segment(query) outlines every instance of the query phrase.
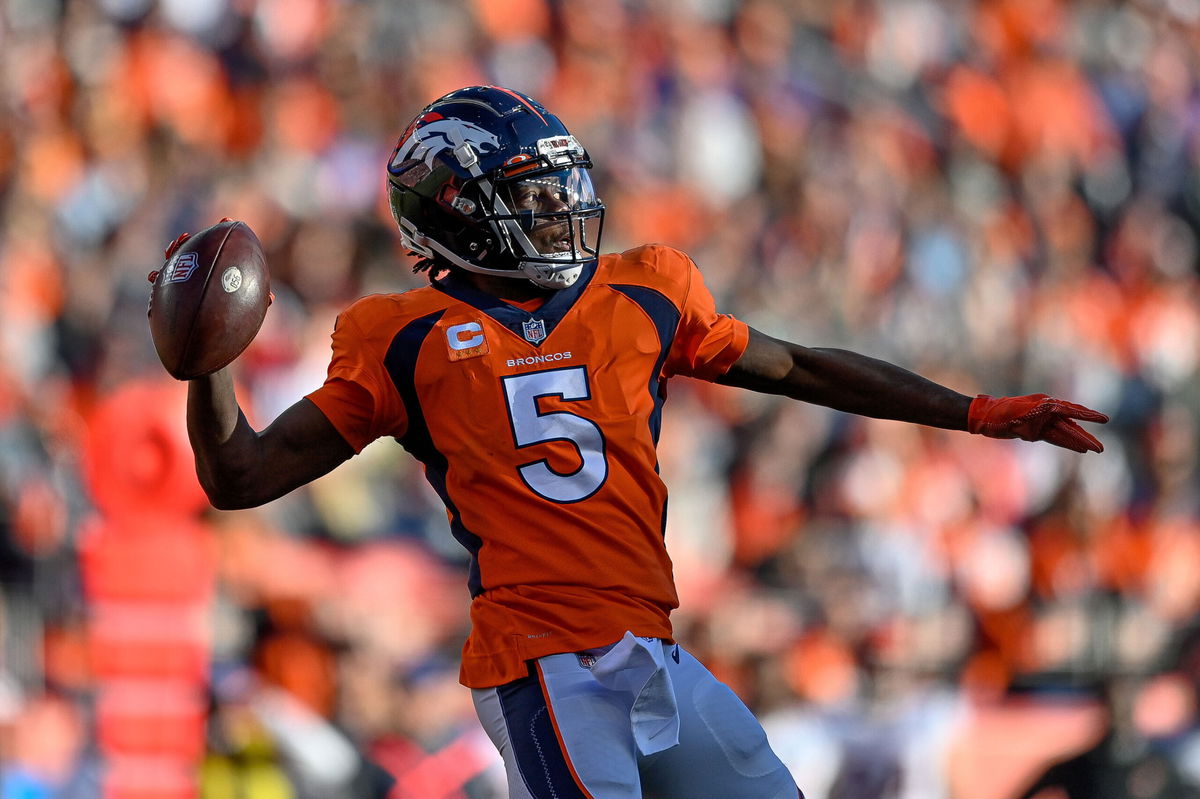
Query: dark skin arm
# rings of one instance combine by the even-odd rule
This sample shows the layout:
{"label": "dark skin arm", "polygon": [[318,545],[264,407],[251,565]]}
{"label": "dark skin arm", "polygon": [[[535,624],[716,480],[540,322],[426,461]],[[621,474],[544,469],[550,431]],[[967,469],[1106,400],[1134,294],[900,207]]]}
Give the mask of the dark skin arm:
{"label": "dark skin arm", "polygon": [[845,350],[807,347],[775,339],[751,328],[748,347],[736,363],[717,382],[764,393],[777,394],[855,414],[884,419],[890,419],[955,430],[965,430],[971,398],[890,363]]}
{"label": "dark skin arm", "polygon": [[188,381],[187,427],[200,482],[213,506],[225,510],[254,507],[275,499],[327,473],[352,456],[355,452],[320,410],[310,400],[302,399],[286,410],[262,432],[254,432],[238,404],[229,370],[223,369],[211,375]]}

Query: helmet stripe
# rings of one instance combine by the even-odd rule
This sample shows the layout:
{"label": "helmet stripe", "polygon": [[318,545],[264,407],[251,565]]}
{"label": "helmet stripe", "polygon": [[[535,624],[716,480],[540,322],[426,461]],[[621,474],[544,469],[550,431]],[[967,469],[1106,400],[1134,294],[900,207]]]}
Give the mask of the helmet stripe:
{"label": "helmet stripe", "polygon": [[540,112],[520,95],[513,91],[503,87],[493,86],[492,88],[509,95],[516,99],[523,105],[535,114],[546,125],[550,125],[545,118]]}

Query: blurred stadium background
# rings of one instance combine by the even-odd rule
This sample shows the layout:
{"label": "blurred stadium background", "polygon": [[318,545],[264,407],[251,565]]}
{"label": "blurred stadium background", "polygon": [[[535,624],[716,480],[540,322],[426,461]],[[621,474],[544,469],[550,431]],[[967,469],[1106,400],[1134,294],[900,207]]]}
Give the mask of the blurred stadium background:
{"label": "blurred stadium background", "polygon": [[851,0],[0,0],[0,799],[315,799],[372,796],[387,773],[398,780],[391,799],[484,799],[501,796],[498,763],[455,679],[468,606],[461,559],[437,504],[402,449],[380,442],[317,484],[255,512],[208,512],[191,476],[180,390],[158,367],[146,326],[147,275],[171,238],[228,216],[247,220],[268,248],[277,300],[259,338],[236,366],[246,407],[260,425],[322,380],[334,314],[358,295],[417,286],[383,203],[382,169],[399,130],[426,102],[459,85],[495,81],[543,98],[592,151],[608,212],[607,250],[658,240],[691,252],[723,306],[764,331],[810,345],[844,346],[898,362],[968,393],[1054,392],[1110,413],[1101,457],[868,420],[687,381],[674,383],[660,459],[673,491],[669,535],[682,597],[677,634],[757,711],[809,798],[1008,799],[1049,764],[1109,735],[1115,796],[1185,796],[1200,783],[1200,636],[1198,233],[1200,229],[1200,1]]}

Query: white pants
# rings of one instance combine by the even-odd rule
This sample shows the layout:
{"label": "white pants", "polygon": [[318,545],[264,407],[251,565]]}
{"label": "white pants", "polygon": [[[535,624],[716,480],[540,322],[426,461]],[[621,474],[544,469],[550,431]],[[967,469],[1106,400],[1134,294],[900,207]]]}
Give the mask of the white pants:
{"label": "white pants", "polygon": [[681,647],[654,639],[638,639],[629,634],[618,643],[601,649],[543,657],[531,665],[529,676],[503,686],[472,691],[481,723],[505,761],[510,799],[803,799],[790,773],[771,749],[759,723],[735,694]]}

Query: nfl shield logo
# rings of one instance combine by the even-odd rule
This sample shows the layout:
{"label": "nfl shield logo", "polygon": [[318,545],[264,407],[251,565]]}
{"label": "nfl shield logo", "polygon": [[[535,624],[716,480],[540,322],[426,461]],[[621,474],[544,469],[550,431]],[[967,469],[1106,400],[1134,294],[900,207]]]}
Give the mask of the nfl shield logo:
{"label": "nfl shield logo", "polygon": [[531,319],[522,323],[523,334],[526,339],[533,344],[537,344],[546,338],[546,331],[544,321],[539,319]]}
{"label": "nfl shield logo", "polygon": [[179,256],[165,268],[164,283],[174,283],[187,281],[199,266],[198,255],[194,252],[188,252]]}

